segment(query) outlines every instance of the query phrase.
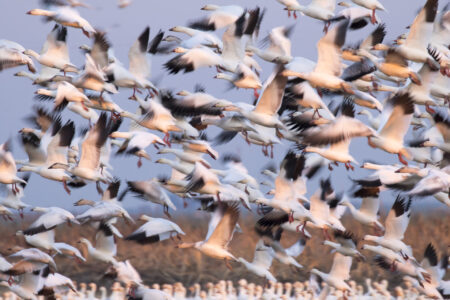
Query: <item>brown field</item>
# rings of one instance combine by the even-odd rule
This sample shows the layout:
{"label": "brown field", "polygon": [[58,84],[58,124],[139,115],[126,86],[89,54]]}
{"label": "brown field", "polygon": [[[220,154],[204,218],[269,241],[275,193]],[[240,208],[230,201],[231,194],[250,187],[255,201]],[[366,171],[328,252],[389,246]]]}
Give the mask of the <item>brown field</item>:
{"label": "brown field", "polygon": [[[224,263],[207,257],[192,249],[176,249],[174,241],[168,240],[155,244],[143,246],[130,242],[119,240],[118,245],[120,260],[129,259],[137,269],[146,283],[168,283],[181,282],[187,285],[197,282],[204,283],[209,281],[216,282],[222,279],[236,281],[242,278],[258,283],[263,283],[262,279],[250,274],[240,263],[233,263],[233,270],[229,270]],[[406,243],[413,245],[414,254],[417,259],[422,259],[424,249],[429,242],[433,242],[440,254],[447,250],[450,244],[450,227],[449,214],[439,210],[435,210],[424,215],[414,211],[405,239]],[[305,267],[301,270],[291,268],[274,261],[271,269],[275,277],[281,281],[289,281],[304,280],[310,277],[308,271],[314,267],[328,272],[332,257],[329,253],[330,248],[321,245],[322,239],[321,232],[310,231],[313,235],[312,239],[308,241],[305,250],[297,260]],[[87,259],[88,263],[80,264],[70,259],[58,257],[56,260],[59,272],[78,281],[92,281],[106,283],[101,277],[108,265]],[[243,257],[250,261],[252,260],[254,248],[258,238],[253,229],[256,217],[246,213],[241,216],[240,224],[245,234],[236,234],[231,244],[231,252],[237,257]],[[352,278],[359,282],[368,277],[375,280],[388,279],[392,287],[401,282],[401,278],[371,265],[370,253],[364,253],[370,257],[367,263],[354,262],[351,273]],[[207,230],[207,217],[197,217],[194,226],[192,220],[184,216],[177,216],[173,218],[188,235],[182,239],[188,241],[198,241],[203,239]],[[89,226],[77,227],[69,227],[65,226],[57,229],[56,240],[75,245],[79,237],[83,236],[93,240],[94,232]],[[23,245],[22,237],[15,237],[13,232],[26,227],[30,220],[26,220],[21,224],[19,220],[13,223],[2,221],[2,233],[3,237],[0,243],[0,250],[5,251],[14,240],[16,244]],[[369,231],[352,220],[347,213],[344,217],[344,225],[360,237]],[[283,235],[282,244],[289,247],[298,236],[294,233],[288,233]],[[121,223],[118,227],[125,237],[139,225],[129,226]]]}

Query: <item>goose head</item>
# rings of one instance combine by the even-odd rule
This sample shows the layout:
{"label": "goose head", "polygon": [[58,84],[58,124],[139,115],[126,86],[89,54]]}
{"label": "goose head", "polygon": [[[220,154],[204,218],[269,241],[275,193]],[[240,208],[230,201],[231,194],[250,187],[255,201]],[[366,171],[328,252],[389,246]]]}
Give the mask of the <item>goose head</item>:
{"label": "goose head", "polygon": [[50,17],[55,15],[55,12],[50,11],[41,9],[33,9],[29,11],[25,14],[32,15],[48,16]]}
{"label": "goose head", "polygon": [[172,50],[172,52],[177,53],[185,53],[189,50],[188,49],[181,47],[176,47],[176,48]]}
{"label": "goose head", "polygon": [[167,35],[169,36],[164,37],[162,41],[167,42],[178,42],[178,43],[182,41],[181,39],[177,37],[172,35]]}
{"label": "goose head", "polygon": [[176,95],[181,96],[186,96],[191,95],[191,93],[185,90],[181,90],[183,91],[179,91]]}
{"label": "goose head", "polygon": [[142,215],[137,219],[141,221],[145,221],[147,222],[153,220],[154,218],[148,216],[144,214]]}
{"label": "goose head", "polygon": [[338,1],[337,5],[345,7],[347,7],[347,8],[352,6],[350,3],[343,1],[339,2]]}
{"label": "goose head", "polygon": [[74,206],[85,206],[83,205],[94,206],[95,204],[95,202],[94,201],[82,198],[83,199],[81,199],[74,203]]}
{"label": "goose head", "polygon": [[212,11],[218,10],[220,7],[217,5],[212,4],[208,4],[206,5],[201,8],[201,10]]}
{"label": "goose head", "polygon": [[47,212],[48,210],[48,208],[40,207],[35,207],[31,208],[31,211],[36,212]]}

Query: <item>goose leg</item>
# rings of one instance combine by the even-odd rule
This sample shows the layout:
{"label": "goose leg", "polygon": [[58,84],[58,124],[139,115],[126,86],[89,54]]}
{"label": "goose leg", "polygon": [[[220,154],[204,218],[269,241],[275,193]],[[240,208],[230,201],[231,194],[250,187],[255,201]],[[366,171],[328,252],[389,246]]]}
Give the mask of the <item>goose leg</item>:
{"label": "goose leg", "polygon": [[296,11],[293,11],[294,20],[295,19],[297,19],[297,16]]}
{"label": "goose leg", "polygon": [[22,220],[24,217],[23,208],[19,208],[18,212],[19,210],[19,214]]}
{"label": "goose leg", "polygon": [[394,260],[391,265],[391,270],[390,268],[391,272],[395,272],[397,269],[396,261]]}
{"label": "goose leg", "polygon": [[169,213],[169,207],[166,205],[164,205],[163,210],[164,214],[170,219],[171,219],[171,215]]}
{"label": "goose leg", "polygon": [[133,91],[132,97],[131,95],[129,98],[131,100],[136,100],[136,89],[134,86]]}
{"label": "goose leg", "polygon": [[333,171],[333,168],[330,162],[328,165],[328,169],[331,171]]}
{"label": "goose leg", "polygon": [[171,146],[170,140],[170,136],[169,132],[166,132],[164,137],[163,140],[170,148]]}
{"label": "goose leg", "polygon": [[291,13],[289,9],[287,9],[288,17],[289,19],[291,17]]}
{"label": "goose leg", "polygon": [[68,188],[66,180],[65,179],[61,182],[63,182],[63,186],[65,191],[70,195],[71,193],[70,189]]}
{"label": "goose leg", "polygon": [[188,206],[188,204],[185,198],[183,196],[183,208],[187,208]]}
{"label": "goose leg", "polygon": [[8,282],[9,286],[13,286],[12,285],[14,281],[12,276],[10,275],[7,282]]}
{"label": "goose leg", "polygon": [[330,21],[326,21],[324,26],[323,31],[326,35],[327,33],[331,22]]}
{"label": "goose leg", "polygon": [[232,266],[230,264],[228,259],[227,258],[223,259],[225,260],[225,263],[228,269],[231,270],[232,270]]}
{"label": "goose leg", "polygon": [[349,168],[349,167],[347,163],[344,163],[345,167],[348,172]]}
{"label": "goose leg", "polygon": [[371,23],[374,24],[378,23],[377,22],[375,14],[376,10],[375,8],[373,9],[372,10]]}
{"label": "goose leg", "polygon": [[254,95],[255,99],[258,99],[260,95],[259,94],[258,90],[255,88],[254,91]]}
{"label": "goose leg", "polygon": [[325,240],[331,240],[330,236],[329,236],[327,228],[323,228],[322,230],[323,236]]}
{"label": "goose leg", "polygon": [[408,162],[404,160],[402,154],[400,153],[398,153],[398,158],[401,163],[407,166],[408,164]]}
{"label": "goose leg", "polygon": [[13,221],[13,219],[10,215],[6,215],[9,221]]}
{"label": "goose leg", "polygon": [[289,223],[295,222],[294,221],[293,212],[292,210],[289,214]]}
{"label": "goose leg", "polygon": [[221,201],[220,192],[217,192],[216,195],[219,203],[223,202]]}
{"label": "goose leg", "polygon": [[268,145],[270,146],[271,149],[270,156],[272,160],[274,156],[274,148],[273,144]]}
{"label": "goose leg", "polygon": [[137,164],[138,168],[141,168],[142,166],[142,158],[140,157],[139,156]]}

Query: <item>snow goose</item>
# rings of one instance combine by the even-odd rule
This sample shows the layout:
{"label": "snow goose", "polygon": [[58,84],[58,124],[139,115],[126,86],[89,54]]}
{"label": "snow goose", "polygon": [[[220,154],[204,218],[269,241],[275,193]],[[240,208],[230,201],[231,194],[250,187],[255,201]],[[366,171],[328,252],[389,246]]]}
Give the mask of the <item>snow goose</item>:
{"label": "snow goose", "polygon": [[362,202],[360,208],[356,209],[352,203],[348,201],[341,202],[341,205],[346,205],[349,209],[354,219],[364,225],[369,226],[373,228],[377,231],[384,231],[384,226],[379,222],[378,218],[378,214],[380,205],[380,201],[379,196],[380,188],[376,187],[362,186],[360,189],[354,192],[353,197],[358,198],[362,198]]}
{"label": "snow goose", "polygon": [[[90,202],[93,206],[84,212],[76,216],[76,220],[83,224],[89,222],[100,222],[103,224],[105,224],[112,219],[118,217],[123,218],[126,223],[134,223],[134,221],[131,217],[126,210],[119,205],[111,201],[103,201],[101,202]],[[107,224],[108,228],[115,233],[118,231],[111,224]]]}
{"label": "snow goose", "polygon": [[191,72],[197,69],[204,67],[220,66],[223,61],[222,57],[209,48],[200,46],[198,46],[191,49],[187,49],[180,47],[176,48],[172,51],[179,54],[167,62],[164,66],[168,70],[170,74],[176,74],[181,71],[185,73]]}
{"label": "snow goose", "polygon": [[[302,143],[310,145],[303,149],[306,152],[315,152],[327,159],[331,161],[344,163],[347,169],[354,169],[351,164],[352,162],[358,164],[352,156],[348,152],[348,148],[352,138],[357,137],[362,137],[373,136],[375,132],[370,128],[360,121],[354,118],[354,105],[349,99],[345,99],[340,109],[341,111],[341,116],[335,119],[333,122],[305,130],[301,135],[303,136]],[[330,143],[330,147],[327,149],[317,147],[315,146],[326,145]],[[331,165],[328,166],[332,170]]]}
{"label": "snow goose", "polygon": [[229,264],[229,260],[237,260],[228,250],[228,245],[232,238],[239,216],[238,204],[230,204],[223,202],[218,205],[215,211],[214,215],[211,219],[210,224],[216,222],[215,218],[220,220],[214,228],[210,226],[205,240],[193,243],[181,243],[177,246],[180,248],[195,248],[204,254],[217,259],[222,259],[226,262],[227,267],[231,269],[231,265]]}
{"label": "snow goose", "polygon": [[440,169],[430,169],[426,175],[427,176],[420,176],[424,178],[421,178],[417,183],[412,190],[410,190],[407,194],[411,196],[424,196],[433,195],[439,192],[448,192],[450,187],[450,177],[448,168],[438,170]]}
{"label": "snow goose", "polygon": [[[18,185],[20,186],[16,186],[19,190],[19,192],[14,191],[12,185],[7,185],[6,190],[6,197],[5,197],[0,201],[0,205],[3,205],[4,207],[14,209],[18,211],[21,218],[23,218],[23,212],[26,207],[30,206],[21,200],[24,196],[24,190],[26,185],[22,183]],[[27,182],[28,182],[29,178],[29,174],[27,174],[22,178]]]}
{"label": "snow goose", "polygon": [[170,208],[176,211],[176,207],[170,199],[170,198],[162,188],[162,187],[157,181],[152,179],[153,180],[141,181],[127,181],[128,186],[127,190],[132,192],[136,194],[140,198],[144,200],[149,201],[153,203],[162,205],[165,213],[170,218],[169,209]]}
{"label": "snow goose", "polygon": [[162,154],[169,153],[173,154],[182,161],[191,164],[200,163],[206,167],[206,168],[210,168],[211,167],[209,163],[204,159],[202,158],[203,154],[204,153],[200,152],[187,148],[184,144],[182,149],[166,148],[164,148],[159,150],[158,154]]}
{"label": "snow goose", "polygon": [[[143,116],[138,115],[125,111],[121,112],[120,116],[130,118],[138,124],[146,128],[153,130],[158,130],[166,134],[165,135],[163,141],[170,146],[169,135],[170,137],[169,131],[174,131],[178,132],[182,130],[176,125],[176,119],[172,116],[171,112],[160,103],[154,100],[148,101],[146,99],[145,104],[149,106],[142,111],[144,111]],[[137,98],[139,102],[139,97],[137,97]]]}
{"label": "snow goose", "polygon": [[86,260],[81,254],[81,252],[76,248],[68,244],[60,242],[55,242],[53,245],[62,255],[73,258],[78,262],[85,262]]}
{"label": "snow goose", "polygon": [[254,53],[262,59],[269,62],[280,62],[286,63],[290,62],[295,59],[291,55],[291,44],[290,37],[293,31],[293,25],[288,27],[276,27],[271,30],[267,37],[262,40],[265,43],[269,42],[269,46],[263,51],[256,47],[251,45],[246,46],[246,50],[252,51]]}
{"label": "snow goose", "polygon": [[254,261],[250,262],[239,256],[238,261],[242,263],[248,270],[258,276],[263,277],[274,282],[278,280],[271,274],[269,270],[272,263],[273,257],[274,255],[272,254],[273,250],[272,247],[265,246],[262,238],[257,243],[255,249],[253,260]]}
{"label": "snow goose", "polygon": [[163,140],[156,135],[145,131],[135,130],[134,131],[122,132],[117,131],[110,134],[110,138],[124,138],[125,140],[121,145],[116,154],[124,154],[135,155],[139,157],[138,164],[137,162],[138,168],[142,166],[141,158],[143,157],[150,160],[150,156],[146,153],[145,148],[153,144],[155,147],[159,147],[156,145],[161,145],[165,146],[166,144]]}
{"label": "snow goose", "polygon": [[365,261],[366,259],[357,249],[357,241],[354,237],[353,232],[336,230],[332,233],[337,242],[338,243],[327,240],[324,241],[323,244],[331,247],[335,250],[332,250],[346,256],[350,256],[356,259]]}
{"label": "snow goose", "polygon": [[396,51],[406,59],[422,63],[431,63],[433,66],[433,57],[428,53],[427,49],[433,33],[434,23],[436,17],[438,5],[438,0],[428,0],[420,11],[410,28],[408,35],[404,43],[403,43],[396,48]]}
{"label": "snow goose", "polygon": [[[294,11],[294,18],[296,18],[295,11],[299,11],[303,14],[316,19],[327,22],[334,17],[334,13],[336,5],[336,0],[312,0],[309,4],[305,6],[303,5],[299,5],[297,1],[292,5],[286,6],[286,10],[290,11]],[[328,29],[327,24],[324,29],[325,33]],[[283,1],[278,1],[281,2]]]}
{"label": "snow goose", "polygon": [[29,299],[34,300],[38,299],[36,295],[40,288],[41,288],[42,282],[40,274],[40,270],[35,271],[38,274],[31,272],[18,276],[18,282],[12,282],[8,283],[4,281],[0,282],[0,286],[2,286],[9,290],[16,295],[24,299]]}
{"label": "snow goose", "polygon": [[17,170],[14,158],[11,152],[11,146],[10,141],[8,141],[0,145],[0,183],[7,184],[12,184],[12,190],[18,194],[19,190],[16,185],[18,184],[27,184],[27,182],[21,178],[17,176]]}
{"label": "snow goose", "polygon": [[72,223],[73,224],[80,224],[75,218],[73,214],[68,211],[58,207],[35,207],[31,209],[31,211],[40,212],[44,212],[41,216],[31,224],[29,228],[23,231],[23,235],[33,235],[47,231],[51,230],[62,224],[67,223],[70,227]]}
{"label": "snow goose", "polygon": [[238,88],[250,89],[254,89],[254,94],[255,98],[258,98],[257,90],[262,88],[262,84],[257,74],[247,66],[243,63],[239,63],[236,68],[236,71],[231,75],[224,73],[219,73],[213,77],[219,79],[223,79],[228,81],[234,85],[234,87]]}
{"label": "snow goose", "polygon": [[179,47],[190,49],[201,45],[217,49],[222,49],[223,47],[222,41],[218,38],[215,34],[192,28],[183,26],[175,26],[168,30],[170,31],[183,33],[191,37],[188,39],[182,40],[176,37],[170,36],[166,36],[162,41],[169,41],[173,40],[177,42]]}
{"label": "snow goose", "polygon": [[379,17],[375,13],[375,19],[372,23],[372,12],[371,10],[361,6],[353,6],[347,2],[343,1],[336,4],[340,6],[346,7],[337,13],[335,17],[328,21],[338,21],[344,18],[349,18],[351,23],[349,28],[352,30],[356,30],[362,28],[364,28],[367,24],[371,23],[375,24],[381,21]]}
{"label": "snow goose", "polygon": [[314,87],[323,88],[333,90],[342,90],[347,93],[353,94],[352,86],[343,79],[339,77],[342,73],[341,54],[341,48],[344,44],[349,23],[347,19],[336,24],[324,37],[320,39],[317,45],[318,51],[318,61],[313,71],[309,72],[298,72],[288,69],[287,69],[282,73],[286,76],[296,76],[306,80]]}
{"label": "snow goose", "polygon": [[352,256],[345,256],[339,253],[334,254],[333,263],[330,271],[328,274],[320,271],[315,268],[311,270],[311,273],[321,277],[323,281],[325,281],[328,285],[344,292],[348,292],[352,289],[345,281],[350,278],[350,271],[352,263]]}
{"label": "snow goose", "polygon": [[376,22],[376,13],[375,15],[376,10],[379,10],[386,11],[386,10],[382,4],[377,0],[350,0],[354,3],[358,5],[366,8],[370,10],[372,10],[372,16],[371,20],[372,24],[375,24]]}
{"label": "snow goose", "polygon": [[52,257],[49,255],[36,248],[30,248],[26,249],[23,249],[9,256],[15,258],[20,258],[21,260],[13,265],[13,266],[3,273],[8,275],[15,276],[40,270],[48,266],[53,271],[57,269],[56,265]]}
{"label": "snow goose", "polygon": [[232,24],[244,13],[244,9],[238,5],[234,5],[220,6],[212,4],[209,4],[202,7],[201,10],[212,11],[208,16],[200,20],[189,23],[189,27],[202,30],[207,30],[214,31],[221,28],[226,27]]}
{"label": "snow goose", "polygon": [[10,41],[1,39],[0,42],[0,71],[22,65],[27,65],[30,72],[35,73],[36,69],[33,62],[30,57],[22,53],[26,50],[22,45],[15,42]]}
{"label": "snow goose", "polygon": [[82,92],[69,82],[62,81],[58,83],[56,90],[39,89],[34,93],[37,94],[37,99],[42,100],[50,99],[54,98],[54,110],[59,111],[65,108],[70,102],[79,103],[85,111],[90,111],[85,105],[91,102],[88,97]]}
{"label": "snow goose", "polygon": [[51,273],[44,270],[42,275],[43,279],[42,288],[36,293],[39,295],[44,295],[47,297],[54,297],[58,294],[65,294],[71,291],[75,293],[76,291],[76,287],[71,279],[61,274],[57,273]]}
{"label": "snow goose", "polygon": [[[51,131],[46,132],[44,136],[39,141],[33,132],[29,132],[27,133],[25,129],[22,129],[22,140],[29,155],[29,162],[17,170],[21,172],[27,171],[36,173],[43,177],[48,179],[62,182],[65,190],[70,195],[70,191],[66,183],[72,179],[63,169],[54,169],[49,168],[56,163],[67,164],[67,158],[68,148],[73,138],[75,128],[73,122],[69,121],[63,126],[61,122],[60,118],[55,118],[52,122]],[[34,158],[40,153],[46,157],[44,162],[38,161]],[[30,139],[25,139],[23,138],[30,135]],[[36,147],[36,141],[38,146]]]}
{"label": "snow goose", "polygon": [[105,229],[100,229],[96,235],[96,239],[95,248],[89,240],[85,238],[81,238],[78,242],[82,247],[82,252],[84,257],[87,258],[89,256],[96,260],[101,261],[107,263],[118,263],[115,257],[117,252],[117,247],[115,243],[113,233],[104,225]]}
{"label": "snow goose", "polygon": [[407,92],[398,92],[389,99],[384,107],[381,117],[380,127],[376,135],[368,137],[368,142],[371,147],[375,148],[379,148],[389,153],[398,154],[399,161],[404,165],[408,164],[403,157],[409,158],[410,156],[403,144],[403,139],[409,128],[414,111],[414,105],[412,95]]}
{"label": "snow goose", "polygon": [[139,216],[139,220],[146,221],[146,223],[141,226],[130,235],[125,238],[125,240],[131,240],[143,245],[149,243],[153,243],[165,240],[172,237],[173,233],[176,237],[180,238],[179,235],[185,235],[185,234],[178,225],[168,220],[160,218],[155,218],[144,215]]}
{"label": "snow goose", "polygon": [[116,262],[107,269],[103,277],[109,278],[116,279],[121,282],[128,286],[133,283],[142,283],[142,280],[139,274],[128,259],[124,261]]}
{"label": "snow goose", "polygon": [[373,49],[373,47],[383,42],[384,39],[387,33],[386,30],[386,26],[383,22],[383,24],[378,25],[376,29],[372,31],[370,35],[363,40],[362,42],[355,46],[350,46],[343,49],[342,56],[343,60],[356,61],[361,61],[362,57],[358,55],[358,51],[362,49],[369,51]]}
{"label": "snow goose", "polygon": [[27,12],[27,14],[32,15],[37,15],[44,16],[64,26],[68,26],[76,28],[80,28],[83,32],[88,38],[97,31],[93,28],[88,21],[81,17],[78,11],[68,6],[61,6],[57,7],[51,6],[51,10],[37,9],[33,9]]}
{"label": "snow goose", "polygon": [[239,105],[226,107],[225,110],[232,110],[237,111],[246,118],[252,122],[267,127],[281,129],[285,128],[279,119],[277,112],[281,106],[285,87],[288,79],[283,75],[283,66],[277,66],[273,73],[266,81],[263,88],[263,92],[257,102],[256,106]]}
{"label": "snow goose", "polygon": [[52,31],[48,35],[40,54],[30,49],[25,50],[23,53],[30,56],[34,57],[41,65],[61,70],[65,73],[70,72],[78,73],[78,68],[70,62],[68,47],[66,42],[67,34],[67,28],[56,24]]}
{"label": "snow goose", "polygon": [[402,240],[409,223],[411,213],[410,208],[412,200],[410,199],[407,201],[399,196],[398,196],[393,205],[386,219],[385,226],[386,229],[384,235],[380,237],[378,236],[365,235],[363,238],[364,241],[371,241],[376,243],[393,251],[398,252],[406,259],[410,258],[414,259],[412,256],[412,252],[411,247],[405,244]]}
{"label": "snow goose", "polygon": [[99,181],[106,183],[110,180],[109,176],[100,172],[100,155],[101,149],[106,142],[113,126],[114,125],[112,121],[107,119],[106,113],[102,113],[98,121],[88,132],[85,139],[82,144],[82,154],[80,160],[77,165],[71,165],[60,163],[55,163],[48,168],[53,169],[63,169],[75,176],[79,177],[83,179],[96,182],[99,187]]}

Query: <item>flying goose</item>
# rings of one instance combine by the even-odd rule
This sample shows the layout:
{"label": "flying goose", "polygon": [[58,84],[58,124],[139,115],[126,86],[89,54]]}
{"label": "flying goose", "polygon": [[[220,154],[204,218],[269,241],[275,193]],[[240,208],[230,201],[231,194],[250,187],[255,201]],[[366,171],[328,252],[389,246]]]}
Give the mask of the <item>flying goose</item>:
{"label": "flying goose", "polygon": [[222,49],[223,47],[222,41],[215,34],[196,29],[190,27],[182,26],[176,26],[169,29],[169,31],[183,33],[191,37],[190,38],[182,40],[179,38],[172,36],[166,36],[162,41],[173,41],[177,42],[179,46],[183,48],[190,49],[201,45],[209,47],[218,49]]}
{"label": "flying goose", "polygon": [[59,69],[65,73],[70,72],[78,73],[78,68],[70,62],[68,47],[66,42],[67,34],[67,28],[56,24],[50,33],[49,33],[41,51],[39,54],[33,50],[29,49],[25,50],[23,53],[30,56],[35,58],[40,64],[47,67]]}
{"label": "flying goose", "polygon": [[11,152],[11,143],[12,142],[8,141],[0,145],[0,183],[7,184],[12,184],[13,193],[14,192],[18,194],[19,190],[16,185],[19,184],[28,184],[25,180],[17,176],[17,170],[14,158]]}
{"label": "flying goose", "polygon": [[27,65],[29,71],[35,74],[36,70],[33,62],[30,57],[29,57],[23,53],[26,49],[21,45],[15,42],[2,39],[0,41],[0,71],[22,65]]}
{"label": "flying goose", "polygon": [[125,240],[131,240],[143,245],[149,243],[153,243],[165,240],[172,237],[173,234],[179,238],[179,235],[185,235],[185,234],[178,225],[168,220],[160,218],[155,218],[144,215],[139,216],[139,220],[146,221],[146,223],[141,226],[130,235],[125,238]]}
{"label": "flying goose", "polygon": [[135,193],[138,197],[156,204],[159,204],[163,206],[164,213],[170,218],[171,217],[169,213],[169,208],[176,210],[176,206],[173,203],[170,198],[165,192],[162,187],[157,181],[152,179],[153,180],[141,181],[127,181],[128,187],[128,191]]}
{"label": "flying goose", "polygon": [[377,20],[376,17],[376,10],[379,10],[386,11],[386,10],[382,4],[377,0],[350,0],[354,3],[358,5],[366,8],[370,10],[372,10],[372,16],[371,20],[372,24],[375,24]]}
{"label": "flying goose", "polygon": [[357,242],[352,232],[346,231],[344,232],[336,229],[333,233],[335,239],[338,243],[327,240],[324,241],[323,244],[331,247],[334,249],[333,252],[337,252],[345,256],[349,256],[354,258],[358,260],[362,260],[365,261],[366,259],[357,249]]}
{"label": "flying goose", "polygon": [[363,238],[364,241],[371,241],[376,243],[393,251],[398,252],[406,259],[412,258],[413,260],[411,247],[407,245],[402,241],[405,232],[408,226],[411,214],[410,209],[412,199],[406,200],[398,196],[395,201],[385,221],[385,232],[383,236],[379,236],[365,235]]}
{"label": "flying goose", "polygon": [[35,92],[38,100],[43,100],[50,99],[54,98],[54,111],[60,111],[66,107],[70,102],[76,103],[80,103],[82,107],[85,111],[89,111],[85,104],[91,103],[88,97],[82,92],[69,82],[62,81],[58,83],[56,90],[43,89],[39,89]]}
{"label": "flying goose", "polygon": [[[336,24],[324,37],[320,39],[317,45],[318,51],[318,59],[317,64],[313,70],[309,72],[297,72],[293,70],[287,69],[282,73],[286,76],[295,76],[309,81],[312,86],[318,88],[323,88],[333,90],[341,90],[348,94],[352,94],[354,93],[351,85],[343,79],[339,77],[342,73],[341,55],[342,51],[341,49],[345,42],[346,35],[349,24],[347,19]],[[352,76],[354,77],[358,78],[358,76]]]}
{"label": "flying goose", "polygon": [[[21,218],[23,219],[24,215],[23,213],[25,208],[29,207],[30,206],[21,200],[24,196],[24,190],[26,186],[25,184],[21,183],[20,182],[19,186],[15,186],[18,188],[19,192],[18,192],[14,190],[12,185],[7,185],[6,190],[6,197],[5,197],[1,200],[0,201],[0,205],[1,205],[7,208],[14,209],[18,211]],[[28,182],[30,175],[28,174],[24,174],[26,175],[22,178],[27,182]]]}
{"label": "flying goose", "polygon": [[238,260],[228,250],[228,245],[232,238],[239,216],[238,204],[230,204],[223,202],[218,205],[210,222],[210,224],[217,221],[214,219],[221,219],[214,228],[210,226],[205,240],[193,243],[181,243],[177,246],[180,248],[195,248],[204,254],[217,259],[223,259],[228,268],[231,269],[231,265],[229,264],[229,260]]}
{"label": "flying goose", "polygon": [[353,258],[350,256],[345,256],[339,253],[334,253],[333,263],[330,271],[328,274],[320,271],[314,268],[311,271],[311,273],[321,277],[323,281],[325,281],[328,285],[344,292],[345,293],[351,291],[351,288],[345,281],[350,278],[350,271],[352,263]]}
{"label": "flying goose", "polygon": [[[297,1],[294,1],[297,3],[292,3],[293,1],[287,5],[285,9],[289,11],[294,11],[294,19],[296,16],[295,11],[298,11],[307,16],[326,22],[324,29],[324,32],[327,32],[329,23],[327,23],[330,19],[334,17],[334,13],[336,5],[336,0],[312,0],[309,4],[305,6],[303,5],[299,5]],[[278,1],[283,4],[284,1]]]}
{"label": "flying goose", "polygon": [[356,220],[364,225],[372,227],[376,231],[380,232],[384,231],[384,226],[379,222],[378,218],[378,214],[380,206],[380,200],[379,198],[380,188],[378,187],[361,186],[361,188],[354,192],[352,197],[358,198],[362,198],[361,205],[359,209],[355,208],[353,204],[349,201],[345,201],[341,202],[341,205],[345,205],[349,208],[350,212],[355,220]]}
{"label": "flying goose", "polygon": [[397,154],[400,162],[405,165],[409,164],[402,157],[410,158],[410,155],[404,147],[403,140],[409,128],[414,111],[414,105],[412,95],[407,92],[399,92],[388,99],[387,103],[384,107],[381,117],[380,126],[376,135],[370,136],[368,138],[369,145],[374,148],[379,148],[389,153]]}
{"label": "flying goose", "polygon": [[[119,217],[124,219],[125,223],[134,223],[134,221],[125,209],[118,204],[111,201],[103,201],[99,202],[89,202],[93,205],[89,209],[82,213],[76,216],[76,220],[83,224],[89,222],[101,222],[100,226],[107,224],[109,230],[116,234],[116,229],[112,225],[108,223],[111,219]],[[80,203],[77,204],[80,205]]]}
{"label": "flying goose", "polygon": [[238,260],[240,262],[251,272],[258,276],[263,277],[274,282],[278,280],[271,274],[269,270],[272,263],[273,257],[273,248],[265,245],[263,239],[259,239],[257,243],[255,249],[253,260],[252,262],[249,262],[242,257],[239,257]]}
{"label": "flying goose", "polygon": [[[331,161],[344,163],[347,170],[350,169],[354,169],[351,164],[352,162],[358,164],[352,156],[348,152],[348,148],[352,138],[357,137],[369,137],[374,135],[374,131],[369,127],[360,121],[354,118],[355,114],[354,105],[349,99],[345,99],[341,106],[341,116],[335,119],[333,122],[319,126],[310,128],[301,133],[302,139],[302,143],[309,145],[302,151],[309,152],[315,152],[327,159]],[[331,145],[328,149],[320,148],[316,146],[327,145]]]}
{"label": "flying goose", "polygon": [[232,24],[244,13],[244,9],[237,5],[232,5],[220,6],[213,4],[207,4],[201,8],[201,10],[208,11],[213,11],[207,16],[200,20],[191,22],[188,26],[192,28],[209,31],[214,31],[221,28],[226,27]]}
{"label": "flying goose", "polygon": [[36,220],[31,224],[29,228],[23,231],[23,235],[33,235],[47,231],[51,230],[62,224],[67,223],[70,227],[72,223],[73,224],[80,224],[75,218],[73,214],[66,210],[62,209],[58,207],[35,207],[30,210],[32,211],[45,213]]}
{"label": "flying goose", "polygon": [[105,226],[100,226],[99,230],[96,234],[95,239],[96,239],[95,248],[89,240],[85,238],[81,238],[78,242],[82,247],[81,250],[86,260],[89,256],[96,260],[113,264],[118,262],[115,257],[117,253],[117,247],[115,243],[114,235],[110,230],[108,226],[104,225]]}
{"label": "flying goose", "polygon": [[85,35],[89,38],[91,35],[96,33],[96,30],[92,27],[88,21],[81,17],[78,11],[68,6],[61,6],[57,7],[53,6],[49,10],[39,9],[33,9],[27,12],[27,14],[32,15],[37,15],[44,16],[64,26],[68,26],[81,29]]}

